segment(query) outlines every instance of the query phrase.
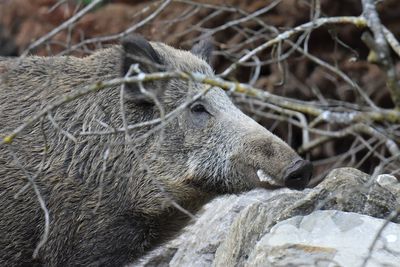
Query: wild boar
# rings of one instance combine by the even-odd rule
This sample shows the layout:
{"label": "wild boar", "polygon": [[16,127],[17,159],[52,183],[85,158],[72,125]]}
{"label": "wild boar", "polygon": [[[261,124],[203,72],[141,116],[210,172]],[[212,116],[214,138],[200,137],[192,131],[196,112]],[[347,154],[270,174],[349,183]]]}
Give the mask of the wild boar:
{"label": "wild boar", "polygon": [[[115,86],[81,97],[57,107],[18,134],[13,143],[0,145],[0,266],[120,266],[130,263],[156,246],[172,237],[190,221],[189,212],[194,213],[214,197],[223,194],[244,192],[260,186],[270,187],[263,179],[267,176],[273,178],[277,185],[300,189],[307,185],[313,169],[309,161],[303,160],[286,143],[239,110],[221,88],[212,87],[204,95],[193,100],[207,85],[192,81],[173,78],[165,80],[154,80],[141,84],[135,83]],[[150,42],[138,36],[128,36],[118,45],[98,51],[84,58],[68,56],[46,57],[0,58],[0,135],[2,139],[29,118],[60,97],[91,84],[125,76],[135,63],[145,73],[170,70],[204,74],[211,77],[215,75],[209,63],[212,48],[206,41],[193,46],[192,52],[176,49],[162,43]],[[176,109],[184,103],[190,103],[160,129],[148,134],[154,125],[135,127],[128,131],[116,131],[126,126],[151,121]],[[49,230],[46,234],[45,214],[38,201],[42,199],[48,211]],[[39,248],[37,256],[33,258],[35,248]],[[28,179],[34,182],[35,188],[31,183],[26,187]],[[37,246],[42,239],[42,246]]]}

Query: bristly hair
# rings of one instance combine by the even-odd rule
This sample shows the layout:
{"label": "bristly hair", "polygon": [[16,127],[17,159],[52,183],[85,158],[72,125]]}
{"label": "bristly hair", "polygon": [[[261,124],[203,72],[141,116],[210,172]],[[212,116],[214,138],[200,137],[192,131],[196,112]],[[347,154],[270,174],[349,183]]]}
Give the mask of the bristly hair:
{"label": "bristly hair", "polygon": [[212,42],[214,40],[210,37],[208,37],[206,38],[201,40],[196,44],[192,47],[191,52],[204,60],[209,64],[212,65],[212,54],[214,50],[214,46]]}

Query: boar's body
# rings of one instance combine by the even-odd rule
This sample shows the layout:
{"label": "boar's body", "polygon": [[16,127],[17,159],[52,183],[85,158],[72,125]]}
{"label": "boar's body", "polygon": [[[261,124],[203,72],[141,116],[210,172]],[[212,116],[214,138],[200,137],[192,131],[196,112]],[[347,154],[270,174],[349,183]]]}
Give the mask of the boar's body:
{"label": "boar's body", "polygon": [[[123,91],[118,87],[110,88],[82,97],[58,107],[20,133],[11,145],[0,145],[0,266],[121,266],[133,261],[150,249],[174,235],[187,223],[189,217],[176,208],[176,203],[193,214],[205,203],[218,194],[242,192],[261,185],[257,171],[276,178],[280,185],[289,184],[285,179],[292,180],[304,187],[310,176],[309,165],[300,159],[287,145],[237,109],[221,89],[213,88],[205,95],[183,111],[162,129],[139,142],[135,139],[146,133],[150,128],[136,128],[128,133],[85,135],[79,133],[112,131],[124,126],[124,119],[130,125],[160,117],[159,105],[155,105],[135,84],[127,84]],[[139,37],[126,38],[123,45],[99,51],[83,59],[71,57],[32,57],[17,59],[0,58],[0,136],[4,137],[30,117],[61,96],[86,85],[123,76],[132,64],[139,63],[141,70],[151,73],[161,67],[214,75],[206,60],[209,55],[209,46],[193,48],[197,56],[187,51],[181,51],[160,43],[150,43]],[[146,83],[144,87],[157,98],[166,114],[205,88],[202,84],[171,79]],[[45,217],[40,205],[37,192],[39,192],[49,212],[49,233],[36,258],[31,257],[45,233]],[[31,185],[23,190],[29,179],[34,179],[35,189]],[[68,134],[76,136],[75,142]]]}

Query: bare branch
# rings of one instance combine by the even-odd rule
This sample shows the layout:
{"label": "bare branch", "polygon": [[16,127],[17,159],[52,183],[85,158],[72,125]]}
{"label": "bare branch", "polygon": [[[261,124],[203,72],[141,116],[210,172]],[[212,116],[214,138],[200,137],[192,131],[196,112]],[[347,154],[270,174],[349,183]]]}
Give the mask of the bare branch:
{"label": "bare branch", "polygon": [[265,43],[259,46],[251,51],[230,66],[222,73],[218,76],[225,77],[237,68],[237,66],[251,58],[254,55],[263,50],[281,42],[301,32],[320,27],[324,25],[331,24],[353,24],[359,27],[365,27],[367,24],[366,20],[362,17],[352,17],[345,16],[341,17],[321,18],[305,23],[294,28],[279,34],[279,35]]}
{"label": "bare branch", "polygon": [[[133,83],[144,82],[153,80],[177,78],[187,80],[192,80],[197,82],[219,87],[225,90],[237,93],[243,94],[263,100],[283,108],[308,114],[314,116],[319,116],[327,112],[326,110],[315,106],[310,103],[295,100],[275,95],[250,86],[246,84],[230,82],[216,77],[208,77],[202,74],[196,73],[172,72],[160,72],[148,74],[140,73],[139,75],[128,78],[116,78],[108,81],[100,82],[78,89],[67,95],[65,95],[47,106],[39,112],[30,118],[23,124],[17,128],[11,133],[3,138],[0,144],[10,144],[18,134],[46,114],[50,112],[57,107],[74,100],[85,95],[124,83]],[[361,112],[359,111],[344,112],[343,114],[351,114],[349,122],[375,121],[400,122],[400,112],[393,110],[377,109],[379,110]]]}
{"label": "bare branch", "polygon": [[[383,66],[386,71],[387,78],[388,80],[387,84],[391,94],[392,99],[397,109],[400,109],[400,85],[397,76],[396,71],[391,58],[389,48],[385,37],[384,28],[381,23],[377,12],[375,6],[375,0],[362,0],[363,8],[363,15],[367,21],[369,27],[373,33],[374,39],[375,44],[373,50],[377,54],[379,61]],[[390,35],[386,34],[387,35],[390,39]],[[391,38],[392,43],[394,38]]]}
{"label": "bare branch", "polygon": [[23,57],[28,55],[30,51],[47,41],[61,31],[67,28],[72,24],[76,22],[81,18],[87,13],[91,11],[94,7],[101,3],[104,0],[93,0],[95,1],[91,1],[91,3],[81,10],[76,14],[56,28],[54,29],[44,36],[40,38],[29,46],[23,53],[21,56]]}

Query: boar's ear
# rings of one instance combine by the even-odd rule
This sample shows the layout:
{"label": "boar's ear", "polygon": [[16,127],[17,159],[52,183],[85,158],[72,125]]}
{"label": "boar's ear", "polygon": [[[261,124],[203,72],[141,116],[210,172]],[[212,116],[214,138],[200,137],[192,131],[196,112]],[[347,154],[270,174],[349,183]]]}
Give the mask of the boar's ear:
{"label": "boar's ear", "polygon": [[[149,42],[139,35],[129,35],[122,40],[122,46],[123,50],[122,59],[122,65],[121,76],[125,76],[129,70],[132,64],[138,64],[141,71],[148,73],[156,72],[160,70],[159,68],[162,63],[159,55]],[[141,104],[149,104],[153,102],[149,97],[141,93],[139,85],[135,83],[125,84],[126,93],[125,94],[127,99],[136,103]],[[147,90],[157,96],[158,94],[156,85],[151,84],[150,86],[146,86],[146,90]],[[136,75],[133,72],[132,75]]]}
{"label": "boar's ear", "polygon": [[207,38],[200,41],[192,47],[191,52],[204,60],[209,64],[211,65],[212,63],[212,53],[214,50],[214,45],[212,44],[212,40],[211,38]]}

